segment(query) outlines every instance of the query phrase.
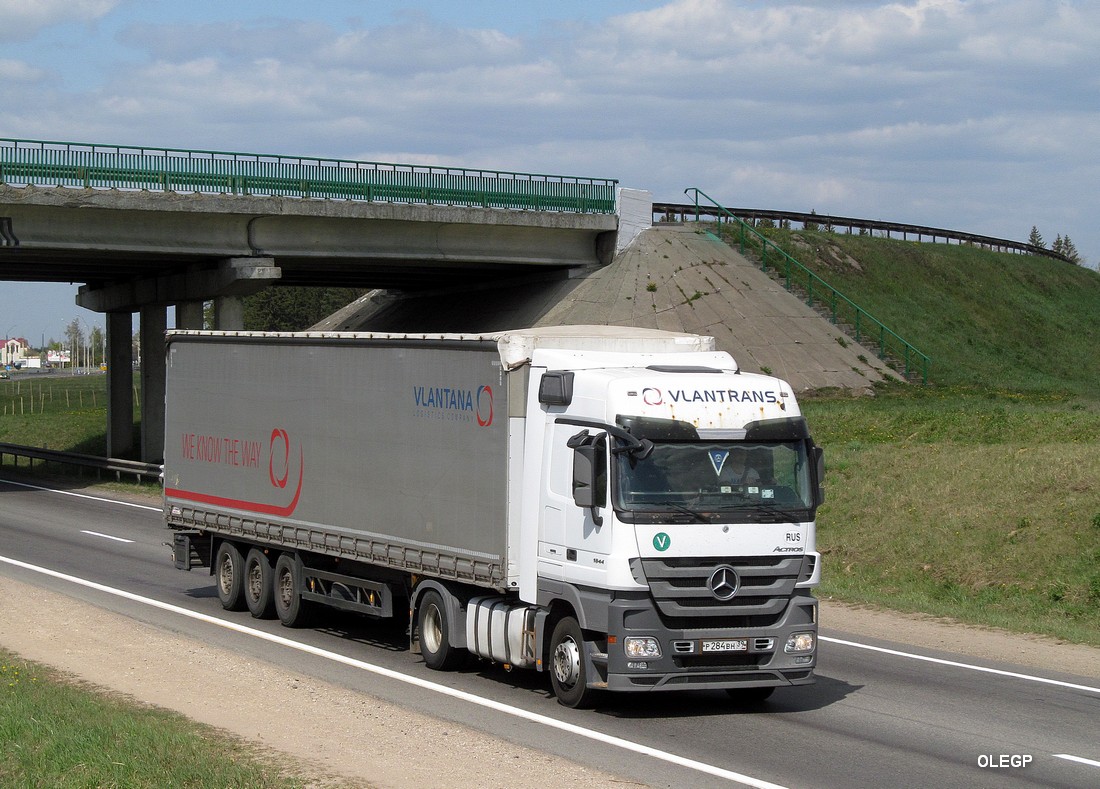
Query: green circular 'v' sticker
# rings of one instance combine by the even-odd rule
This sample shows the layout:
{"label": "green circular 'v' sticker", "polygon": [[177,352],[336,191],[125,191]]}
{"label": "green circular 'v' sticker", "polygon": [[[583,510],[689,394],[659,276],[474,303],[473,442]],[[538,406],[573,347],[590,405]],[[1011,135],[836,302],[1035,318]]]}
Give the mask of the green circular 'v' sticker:
{"label": "green circular 'v' sticker", "polygon": [[655,549],[659,551],[665,551],[671,546],[671,538],[667,533],[659,532],[653,538],[652,543]]}

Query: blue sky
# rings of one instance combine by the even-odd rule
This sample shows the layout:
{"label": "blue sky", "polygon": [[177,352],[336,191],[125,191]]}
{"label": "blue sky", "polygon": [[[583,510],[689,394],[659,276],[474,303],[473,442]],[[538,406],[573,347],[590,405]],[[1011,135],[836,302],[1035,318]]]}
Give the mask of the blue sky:
{"label": "blue sky", "polygon": [[[657,200],[681,200],[685,188],[698,187],[727,204],[877,218],[1025,240],[1034,224],[1048,242],[1067,234],[1091,267],[1100,261],[1100,224],[1096,223],[1100,140],[1100,3],[1050,0],[901,0],[897,2],[698,0],[519,3],[515,2],[263,1],[0,0],[0,137],[307,155],[464,166],[617,178],[623,185],[651,190]],[[102,317],[74,306],[76,286],[0,284],[0,331],[38,340],[58,336],[74,317],[102,326]]]}

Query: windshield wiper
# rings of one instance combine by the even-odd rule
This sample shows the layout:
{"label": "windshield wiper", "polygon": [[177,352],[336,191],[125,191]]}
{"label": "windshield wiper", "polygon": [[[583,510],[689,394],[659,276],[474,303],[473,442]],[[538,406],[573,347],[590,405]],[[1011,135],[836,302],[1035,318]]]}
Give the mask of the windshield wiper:
{"label": "windshield wiper", "polygon": [[776,503],[769,503],[765,500],[753,500],[743,494],[736,494],[740,500],[735,503],[718,504],[714,508],[719,511],[746,510],[762,515],[773,516],[780,516],[792,518],[803,510],[799,508],[781,506]]}
{"label": "windshield wiper", "polygon": [[[695,501],[703,511],[710,511],[719,512],[741,510],[772,517],[788,515],[798,511],[787,507],[782,507],[776,502],[769,500],[763,500],[738,491],[733,491],[726,493],[702,493]],[[705,497],[711,499],[704,504],[700,503]]]}
{"label": "windshield wiper", "polygon": [[653,502],[653,506],[666,506],[688,515],[700,522],[705,522],[710,523],[709,519],[699,512],[679,502],[671,501],[661,501],[657,502]]}

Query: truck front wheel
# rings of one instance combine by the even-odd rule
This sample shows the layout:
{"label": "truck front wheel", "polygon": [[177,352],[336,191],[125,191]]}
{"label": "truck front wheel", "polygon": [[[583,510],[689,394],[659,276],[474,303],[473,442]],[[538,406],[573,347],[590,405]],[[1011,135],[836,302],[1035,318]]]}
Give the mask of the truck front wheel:
{"label": "truck front wheel", "polygon": [[567,616],[559,620],[553,631],[550,648],[550,671],[553,690],[560,704],[572,708],[580,708],[588,706],[592,701],[594,692],[587,687],[588,672],[584,654],[585,648],[582,631],[576,619],[571,616]]}
{"label": "truck front wheel", "polygon": [[448,671],[458,668],[465,659],[466,651],[450,644],[450,629],[452,625],[444,602],[440,594],[434,590],[429,590],[424,593],[418,609],[418,629],[421,653],[427,666],[434,670]]}
{"label": "truck front wheel", "polygon": [[215,576],[218,598],[225,610],[238,611],[245,609],[244,588],[244,562],[241,552],[233,542],[223,541],[219,545],[215,559]]}
{"label": "truck front wheel", "polygon": [[273,569],[267,557],[261,549],[254,547],[249,550],[245,559],[244,568],[244,594],[247,607],[254,618],[269,618],[273,615],[274,609]]}
{"label": "truck front wheel", "polygon": [[279,556],[274,569],[273,590],[275,613],[282,624],[287,627],[302,627],[307,625],[312,613],[313,605],[301,597],[302,581],[300,571],[293,555],[284,553]]}

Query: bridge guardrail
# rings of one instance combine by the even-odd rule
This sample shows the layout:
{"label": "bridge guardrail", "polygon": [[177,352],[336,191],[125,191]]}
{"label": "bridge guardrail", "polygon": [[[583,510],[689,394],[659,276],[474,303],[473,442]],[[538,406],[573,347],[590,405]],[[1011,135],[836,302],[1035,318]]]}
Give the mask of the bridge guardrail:
{"label": "bridge guardrail", "polygon": [[912,235],[922,242],[926,236],[934,242],[942,238],[945,243],[953,240],[960,243],[975,244],[996,251],[1044,256],[1070,263],[1075,262],[1050,249],[1023,242],[954,230],[897,222],[782,210],[711,206],[701,206],[697,204],[663,203],[653,203],[654,215],[672,216],[679,215],[683,219],[688,213],[709,215],[717,217],[728,211],[749,224],[761,220],[779,222],[789,222],[833,228],[847,228],[849,233],[854,229],[883,233],[889,239],[896,232],[906,241]]}
{"label": "bridge guardrail", "polygon": [[19,457],[37,460],[94,469],[99,473],[105,471],[114,473],[118,481],[125,475],[133,475],[139,483],[145,480],[154,480],[161,483],[163,475],[163,465],[116,458],[109,458],[6,443],[0,443],[0,466],[3,465],[5,455],[13,456],[17,469]]}
{"label": "bridge guardrail", "polygon": [[922,384],[927,384],[930,359],[880,321],[742,220],[697,188],[688,188],[684,194],[693,195],[697,207],[701,197],[709,201],[718,212],[719,220],[724,219],[738,228],[740,251],[743,255],[750,244],[756,244],[759,248],[762,270],[767,271],[770,263],[784,280],[788,292],[796,283],[806,295],[808,305],[812,307],[819,302],[825,307],[833,325],[849,325],[857,343],[869,342],[877,345],[879,357],[885,360],[894,357],[903,365],[903,375],[908,380],[918,374]]}
{"label": "bridge guardrail", "polygon": [[132,189],[319,198],[583,213],[615,213],[617,180],[556,175],[258,154],[147,148],[0,138],[0,184]]}

